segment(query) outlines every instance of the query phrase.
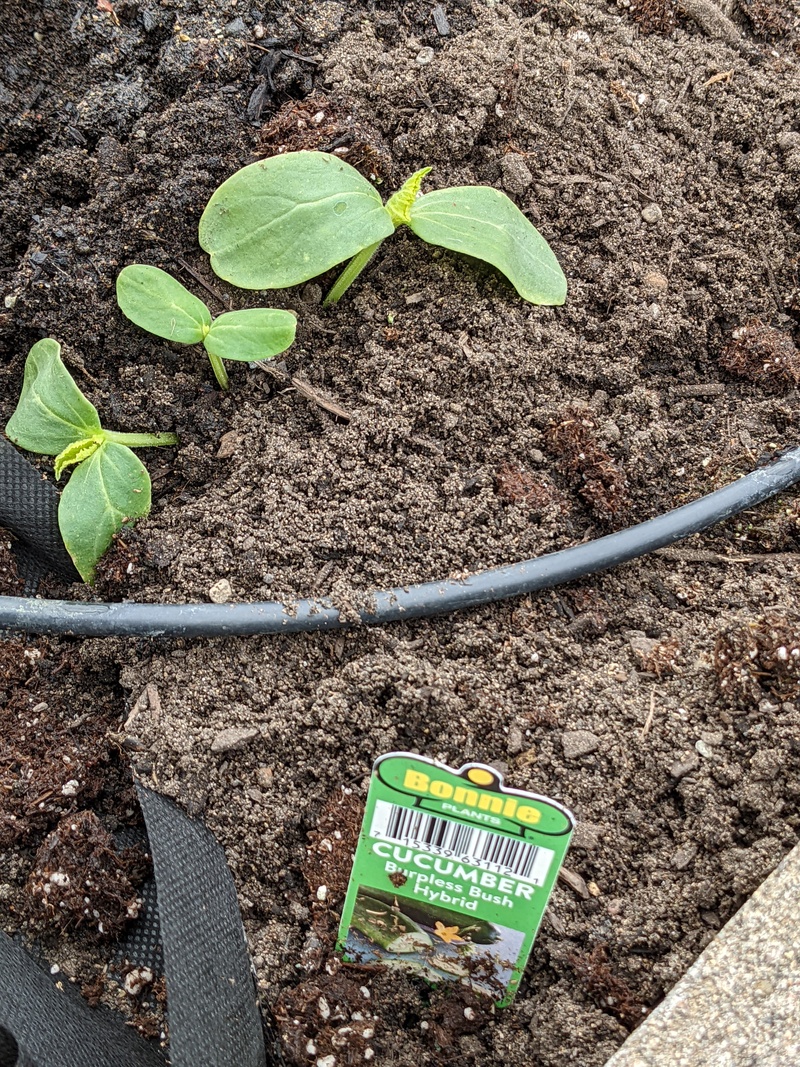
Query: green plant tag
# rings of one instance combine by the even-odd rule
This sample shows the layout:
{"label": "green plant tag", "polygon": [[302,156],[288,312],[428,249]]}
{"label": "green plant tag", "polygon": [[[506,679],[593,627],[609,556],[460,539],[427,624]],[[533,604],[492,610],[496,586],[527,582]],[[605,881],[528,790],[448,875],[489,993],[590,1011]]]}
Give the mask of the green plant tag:
{"label": "green plant tag", "polygon": [[211,197],[199,223],[199,244],[210,255],[212,268],[218,276],[244,289],[286,288],[316,276],[391,234],[395,228],[377,190],[358,171],[339,157],[326,153],[301,151],[276,156],[244,167],[224,182]]}
{"label": "green plant tag", "polygon": [[427,243],[470,255],[491,264],[504,274],[523,298],[533,303],[543,305],[561,305],[565,302],[567,286],[565,277],[552,250],[539,232],[504,193],[487,186],[467,186],[439,190],[417,197],[409,207],[408,224],[414,233]]}
{"label": "green plant tag", "polygon": [[535,794],[505,788],[500,772],[480,764],[466,764],[459,771],[411,753],[393,753],[380,757],[374,765],[360,837],[341,920],[337,947],[349,961],[407,970],[434,982],[453,980],[467,982],[505,1007],[515,994],[573,831],[575,819],[565,807]]}
{"label": "green plant tag", "polygon": [[117,302],[124,315],[138,326],[158,336],[174,342],[185,344],[196,344],[201,342],[208,332],[211,322],[211,314],[206,305],[169,274],[159,268],[140,264],[133,264],[124,268],[118,276],[116,284]]}
{"label": "green plant tag", "polygon": [[294,341],[296,329],[296,318],[292,313],[278,309],[257,308],[224,313],[215,318],[204,340],[204,346],[209,355],[224,359],[250,362],[271,358],[287,349]]}

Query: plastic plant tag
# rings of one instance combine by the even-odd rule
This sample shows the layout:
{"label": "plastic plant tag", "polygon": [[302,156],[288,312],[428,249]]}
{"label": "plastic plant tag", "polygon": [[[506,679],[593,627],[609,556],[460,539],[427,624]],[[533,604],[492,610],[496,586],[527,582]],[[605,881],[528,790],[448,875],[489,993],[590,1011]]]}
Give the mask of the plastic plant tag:
{"label": "plastic plant tag", "polygon": [[409,752],[381,756],[374,765],[362,827],[336,944],[348,961],[404,969],[434,982],[450,980],[467,982],[505,1007],[517,989],[574,828],[574,818],[567,808],[536,794],[504,788],[501,774],[491,767],[472,763],[457,770]]}

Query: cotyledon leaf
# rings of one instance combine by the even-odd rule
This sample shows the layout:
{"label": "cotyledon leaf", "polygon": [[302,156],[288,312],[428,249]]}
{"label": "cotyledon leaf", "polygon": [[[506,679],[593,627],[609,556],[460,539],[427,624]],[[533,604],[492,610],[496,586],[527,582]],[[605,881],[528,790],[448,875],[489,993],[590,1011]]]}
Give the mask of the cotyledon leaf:
{"label": "cotyledon leaf", "polygon": [[200,220],[199,243],[210,256],[212,268],[218,276],[244,289],[284,288],[311,279],[393,233],[395,226],[376,189],[354,168],[338,157],[327,153],[301,151],[282,154],[248,165],[227,179],[212,196]]}
{"label": "cotyledon leaf", "polygon": [[275,356],[289,347],[294,341],[296,329],[296,318],[292,313],[279,309],[259,308],[224,313],[215,318],[209,331],[204,340],[204,346],[209,354],[224,359],[243,361],[258,361]]}
{"label": "cotyledon leaf", "polygon": [[439,190],[418,197],[410,208],[408,226],[425,242],[476,257],[494,266],[504,274],[523,298],[535,304],[562,305],[566,298],[566,279],[554,254],[543,237],[505,194],[488,186],[468,186]]}
{"label": "cotyledon leaf", "polygon": [[6,426],[6,434],[12,442],[29,451],[49,455],[58,455],[71,444],[91,437],[102,430],[97,410],[82,394],[60,358],[61,345],[49,337],[33,345],[26,359],[21,394],[16,408]]}
{"label": "cotyledon leaf", "polygon": [[128,447],[107,441],[75,469],[62,493],[58,513],[59,527],[65,544],[81,576],[87,583],[92,581],[98,561],[108,548],[114,535],[128,522],[144,516],[150,511],[151,487],[149,476],[143,464]]}
{"label": "cotyledon leaf", "polygon": [[134,263],[124,268],[118,276],[116,284],[117,302],[124,315],[138,326],[158,336],[177,343],[196,344],[203,340],[211,324],[211,314],[205,304],[168,273],[156,267]]}

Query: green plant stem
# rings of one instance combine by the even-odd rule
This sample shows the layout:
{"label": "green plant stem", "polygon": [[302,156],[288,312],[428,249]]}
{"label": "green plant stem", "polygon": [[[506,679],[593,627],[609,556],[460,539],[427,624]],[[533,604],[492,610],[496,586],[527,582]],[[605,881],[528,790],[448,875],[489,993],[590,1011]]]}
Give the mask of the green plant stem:
{"label": "green plant stem", "polygon": [[174,445],[178,443],[178,437],[172,433],[147,434],[143,433],[121,433],[113,431],[102,430],[105,440],[132,448]]}
{"label": "green plant stem", "polygon": [[224,390],[229,390],[229,378],[223,363],[222,359],[218,356],[207,353],[216,379],[220,387]]}
{"label": "green plant stem", "polygon": [[342,272],[323,302],[323,308],[337,302],[358,276],[367,266],[385,239],[382,239],[364,248],[353,257]]}

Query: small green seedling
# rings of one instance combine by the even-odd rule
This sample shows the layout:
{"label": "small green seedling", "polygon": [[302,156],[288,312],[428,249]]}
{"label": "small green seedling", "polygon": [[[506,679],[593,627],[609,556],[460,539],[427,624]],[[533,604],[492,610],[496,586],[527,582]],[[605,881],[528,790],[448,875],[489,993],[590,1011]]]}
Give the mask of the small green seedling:
{"label": "small green seedling", "polygon": [[326,299],[326,305],[337,301],[371,259],[383,240],[404,224],[426,242],[481,259],[501,271],[524,299],[536,304],[561,305],[566,299],[566,279],[548,243],[505,194],[487,186],[456,187],[419,195],[422,180],[432,168],[419,169],[384,205],[378,192],[357,170],[338,157],[320,152],[298,152],[281,154],[245,167],[226,180],[214,193],[200,219],[199,244],[210,254],[212,267],[219,277],[245,289],[283,288],[306,281],[353,256]]}
{"label": "small green seedling", "polygon": [[69,465],[75,468],[60,498],[58,519],[61,535],[80,575],[87,582],[92,582],[98,561],[109,547],[113,536],[125,525],[148,514],[151,502],[151,483],[146,469],[130,448],[177,444],[177,437],[171,433],[144,434],[119,433],[103,429],[96,409],[83,395],[60,358],[60,346],[54,339],[45,339],[36,343],[28,354],[19,402],[5,429],[10,440],[26,450],[55,457],[55,473],[57,479]]}
{"label": "small green seedling", "polygon": [[156,267],[137,264],[123,268],[118,277],[116,287],[118,305],[125,316],[137,325],[158,336],[181,344],[203,344],[209,357],[216,379],[222,390],[230,386],[223,359],[252,362],[271,358],[287,349],[295,339],[296,317],[290,312],[278,309],[260,308],[224,313],[213,319],[207,306],[168,273]]}

